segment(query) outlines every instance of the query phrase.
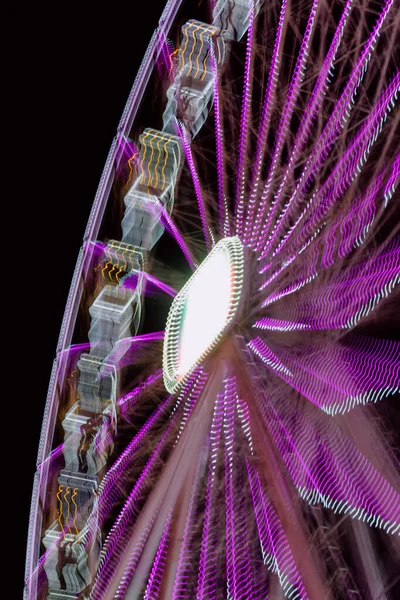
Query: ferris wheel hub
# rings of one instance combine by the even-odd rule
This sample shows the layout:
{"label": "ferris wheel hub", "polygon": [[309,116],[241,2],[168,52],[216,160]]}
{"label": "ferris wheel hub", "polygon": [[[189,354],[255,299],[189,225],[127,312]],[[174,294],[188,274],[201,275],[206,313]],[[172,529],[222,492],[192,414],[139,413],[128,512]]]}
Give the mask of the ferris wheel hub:
{"label": "ferris wheel hub", "polygon": [[175,393],[187,380],[191,374],[210,354],[217,346],[238,313],[243,286],[244,270],[244,249],[238,235],[220,240],[190,278],[174,300],[171,306],[166,325],[163,355],[163,372],[165,386],[170,393]]}

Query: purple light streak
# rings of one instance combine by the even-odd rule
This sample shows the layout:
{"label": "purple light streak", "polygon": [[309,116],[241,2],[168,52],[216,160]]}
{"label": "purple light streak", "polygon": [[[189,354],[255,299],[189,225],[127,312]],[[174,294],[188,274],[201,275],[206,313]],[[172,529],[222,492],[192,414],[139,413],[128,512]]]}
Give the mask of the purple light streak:
{"label": "purple light streak", "polygon": [[191,493],[188,513],[185,525],[181,551],[179,555],[179,559],[173,592],[172,600],[178,600],[186,597],[189,580],[190,572],[192,565],[192,553],[191,544],[195,534],[194,529],[196,516],[195,512],[197,496],[199,492],[199,477],[202,461],[202,456],[200,455]]}
{"label": "purple light streak", "polygon": [[[190,404],[188,418],[205,382],[204,378],[196,371],[176,401],[175,408],[167,425],[146,465],[134,486],[107,538],[102,551],[102,560],[92,592],[92,600],[100,600],[112,577],[117,569],[125,548],[128,542],[131,529],[128,525],[132,522],[132,518],[137,510],[138,502],[149,485],[149,481],[159,460],[161,453],[170,439],[170,435],[181,412],[178,408],[183,407],[185,397],[189,386],[193,386],[185,401]],[[127,577],[119,591],[122,593],[122,588],[126,589],[131,579]],[[122,467],[114,465],[111,476]],[[203,383],[196,389],[196,380],[200,383],[201,379]],[[109,487],[110,485],[110,470],[107,474]],[[125,453],[125,462],[128,457]],[[143,551],[141,545],[139,552]],[[121,461],[117,462],[121,466]]]}
{"label": "purple light streak", "polygon": [[245,184],[246,174],[245,157],[247,152],[249,131],[250,106],[252,91],[252,84],[250,79],[252,71],[253,43],[254,5],[254,0],[249,0],[249,25],[247,35],[247,42],[243,91],[240,129],[239,152],[237,171],[236,199],[235,210],[235,218],[236,230],[239,236],[242,234],[245,194]]}
{"label": "purple light streak", "polygon": [[164,337],[164,331],[160,331],[158,332],[154,332],[121,339],[116,342],[112,351],[106,358],[103,364],[99,377],[100,379],[106,377],[115,372],[116,367],[119,370],[132,362],[132,353],[138,350],[142,345],[156,341],[161,341]]}
{"label": "purple light streak", "polygon": [[163,575],[166,563],[166,556],[170,534],[172,514],[172,510],[167,520],[153,564],[149,578],[148,584],[145,591],[144,600],[151,600],[154,598],[159,596],[162,576]]}
{"label": "purple light streak", "polygon": [[192,179],[200,215],[204,237],[208,251],[211,247],[211,242],[208,227],[204,201],[202,194],[200,183],[195,164],[192,153],[190,142],[186,131],[184,125],[177,120],[177,128],[178,134],[181,139],[187,161]]}
{"label": "purple light streak", "polygon": [[[271,343],[273,351],[259,338],[249,342],[248,347],[281,379],[297,390],[319,408],[332,415],[345,413],[353,409],[356,405],[379,401],[398,392],[400,379],[399,366],[396,360],[400,352],[400,344],[394,341],[376,340],[360,336],[351,338],[345,345],[327,342],[321,347],[317,344],[300,344],[294,349]],[[342,364],[346,364],[348,368],[341,370],[337,368]],[[358,369],[360,364],[365,365],[365,370]]]}
{"label": "purple light streak", "polygon": [[260,478],[255,468],[246,461],[251,489],[257,525],[264,561],[272,571],[277,573],[285,596],[290,597],[294,594],[296,598],[306,599],[307,595],[282,525],[271,503],[262,489]]}
{"label": "purple light streak", "polygon": [[128,409],[132,408],[134,403],[142,394],[144,392],[162,379],[163,373],[162,369],[159,369],[156,373],[152,374],[143,381],[140,385],[136,387],[128,393],[118,399],[117,404],[120,408],[122,413],[126,412]]}
{"label": "purple light streak", "polygon": [[259,405],[261,414],[271,433],[287,469],[302,498],[311,504],[319,503],[335,512],[348,514],[353,518],[366,520],[370,526],[380,527],[393,534],[400,530],[400,496],[389,483],[365,457],[329,416],[308,410],[306,415],[297,410],[296,406],[283,390],[277,390],[276,399],[272,401],[264,394],[264,400]]}
{"label": "purple light streak", "polygon": [[237,398],[236,389],[236,378],[234,377],[225,382],[224,407],[225,468],[226,540],[226,564],[228,597],[244,600],[251,598],[256,598],[255,582],[252,570],[250,548],[247,542],[248,529],[246,519],[242,517],[245,513],[244,500],[236,475],[234,449],[234,430],[235,408]]}
{"label": "purple light streak", "polygon": [[[393,4],[393,0],[386,0],[376,24],[365,45],[360,57],[351,74],[345,88],[335,106],[332,114],[327,124],[318,139],[315,147],[308,159],[295,190],[285,209],[285,213],[288,217],[292,215],[291,207],[297,208],[304,199],[305,191],[311,187],[315,174],[319,172],[344,125],[348,120],[356,92],[361,83],[363,75],[369,63],[381,29]],[[278,239],[279,232],[284,222],[283,218],[272,239]],[[267,249],[268,240],[267,239],[260,256],[265,257]]]}
{"label": "purple light streak", "polygon": [[[275,204],[277,205],[285,187],[287,181],[302,153],[314,121],[323,103],[324,97],[327,91],[334,68],[334,62],[352,6],[354,0],[347,0],[339,23],[332,41],[331,45],[319,74],[317,81],[310,98],[294,140],[287,166],[275,198]],[[267,242],[274,236],[275,231],[285,214],[284,208],[279,215],[270,235]]]}
{"label": "purple light streak", "polygon": [[[380,302],[384,301],[399,283],[400,261],[400,251],[397,237],[387,247],[373,254],[369,258],[349,269],[332,281],[324,283],[311,278],[300,280],[282,290],[268,296],[262,305],[267,308],[276,302],[273,316],[278,319],[295,322],[315,331],[353,328],[361,319],[366,317]],[[292,294],[294,296],[283,303],[277,302]],[[311,317],[309,310],[310,302],[313,307],[313,313]],[[301,289],[308,283],[307,289]]]}
{"label": "purple light streak", "polygon": [[224,394],[220,393],[215,400],[213,420],[210,433],[210,439],[211,443],[210,452],[210,459],[209,463],[205,496],[204,521],[202,532],[200,557],[197,584],[197,600],[203,600],[212,597],[215,592],[216,586],[216,549],[218,542],[218,523],[219,511],[217,487],[216,474],[216,464],[218,455],[219,445],[222,433],[224,406]]}
{"label": "purple light streak", "polygon": [[262,223],[264,223],[261,238],[265,237],[265,231],[269,224],[272,214],[273,209],[276,204],[276,198],[271,203],[268,212],[266,220],[263,222],[263,216],[265,213],[266,204],[271,188],[280,157],[287,135],[290,122],[300,90],[300,86],[304,76],[304,69],[308,53],[308,49],[319,0],[313,0],[310,14],[302,41],[295,68],[289,87],[284,107],[282,111],[282,116],[277,131],[275,145],[267,180],[262,193],[260,202],[253,228],[251,240],[251,246],[254,248]]}
{"label": "purple light streak", "polygon": [[268,132],[270,127],[272,110],[275,102],[276,88],[279,72],[278,68],[283,28],[286,16],[287,0],[282,0],[277,30],[275,38],[274,47],[263,104],[261,122],[258,132],[257,141],[257,145],[251,182],[251,186],[245,222],[244,236],[243,238],[246,245],[249,245],[250,234],[256,208],[256,203],[267,139]]}
{"label": "purple light streak", "polygon": [[196,263],[195,263],[190,251],[182,236],[179,232],[174,222],[165,208],[161,204],[162,217],[163,223],[166,227],[173,236],[180,247],[192,271],[197,267]]}
{"label": "purple light streak", "polygon": [[210,44],[211,62],[213,73],[214,101],[214,111],[216,142],[217,162],[218,180],[218,200],[219,222],[219,231],[221,235],[228,236],[230,235],[229,215],[224,183],[224,143],[223,130],[221,120],[221,111],[219,87],[219,74],[212,44]]}
{"label": "purple light streak", "polygon": [[292,241],[292,247],[299,248],[322,221],[337,200],[343,196],[344,192],[359,173],[362,166],[390,111],[394,106],[394,102],[400,90],[400,71],[398,71],[391,82],[369,114],[364,125],[355,136],[352,143],[346,151],[331,174],[322,187],[312,198],[297,220],[295,225],[278,245],[274,251],[273,256],[280,252],[302,220],[311,204],[317,207]]}
{"label": "purple light streak", "polygon": [[151,274],[144,271],[135,271],[125,277],[122,283],[123,287],[132,289],[136,289],[139,280],[142,278],[157,288],[160,289],[167,294],[175,298],[178,292],[173,288],[165,283],[161,281]]}

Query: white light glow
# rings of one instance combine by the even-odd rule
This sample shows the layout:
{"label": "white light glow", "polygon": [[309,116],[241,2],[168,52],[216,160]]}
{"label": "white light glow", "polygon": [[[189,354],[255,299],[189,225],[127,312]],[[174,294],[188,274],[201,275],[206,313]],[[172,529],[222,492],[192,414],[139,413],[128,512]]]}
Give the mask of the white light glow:
{"label": "white light glow", "polygon": [[191,283],[183,311],[183,321],[180,339],[178,374],[180,375],[186,372],[208,347],[224,326],[228,316],[231,303],[231,269],[228,256],[224,250],[217,251],[198,273]]}
{"label": "white light glow", "polygon": [[164,381],[168,391],[173,392],[180,387],[194,369],[215,347],[227,326],[232,320],[237,310],[243,279],[243,248],[238,236],[221,240],[214,248],[173,301],[168,318],[165,335],[163,363]]}

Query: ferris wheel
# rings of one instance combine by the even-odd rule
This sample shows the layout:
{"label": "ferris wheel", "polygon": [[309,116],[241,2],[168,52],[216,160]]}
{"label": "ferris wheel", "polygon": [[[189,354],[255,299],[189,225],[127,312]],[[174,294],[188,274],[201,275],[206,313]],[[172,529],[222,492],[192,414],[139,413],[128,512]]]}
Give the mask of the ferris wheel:
{"label": "ferris wheel", "polygon": [[110,150],[90,216],[68,296],[44,415],[32,499],[26,563],[25,600],[182,599],[220,600],[395,598],[400,554],[400,481],[394,429],[381,408],[399,399],[399,348],[395,330],[400,272],[399,225],[400,121],[400,11],[394,0],[279,0],[169,0],[148,46]]}

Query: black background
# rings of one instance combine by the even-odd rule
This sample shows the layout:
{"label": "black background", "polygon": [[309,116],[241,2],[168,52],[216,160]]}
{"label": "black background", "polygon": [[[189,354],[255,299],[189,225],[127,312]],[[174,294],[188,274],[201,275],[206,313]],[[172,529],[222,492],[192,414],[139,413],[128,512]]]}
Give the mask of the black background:
{"label": "black background", "polygon": [[[50,375],[67,296],[90,210],[109,149],[142,58],[165,5],[165,0],[148,0],[148,2],[65,5],[43,8],[35,6],[30,14],[16,15],[14,19],[18,30],[12,76],[14,119],[12,138],[15,144],[13,166],[12,200],[8,207],[10,211],[10,238],[17,232],[16,259],[21,275],[20,295],[16,305],[16,338],[14,346],[14,373],[7,402],[17,413],[9,424],[18,443],[8,444],[7,459],[15,479],[13,487],[18,504],[17,530],[13,568],[17,567],[17,591],[22,589],[30,503],[41,425]],[[15,508],[11,502],[8,509],[12,515]]]}

